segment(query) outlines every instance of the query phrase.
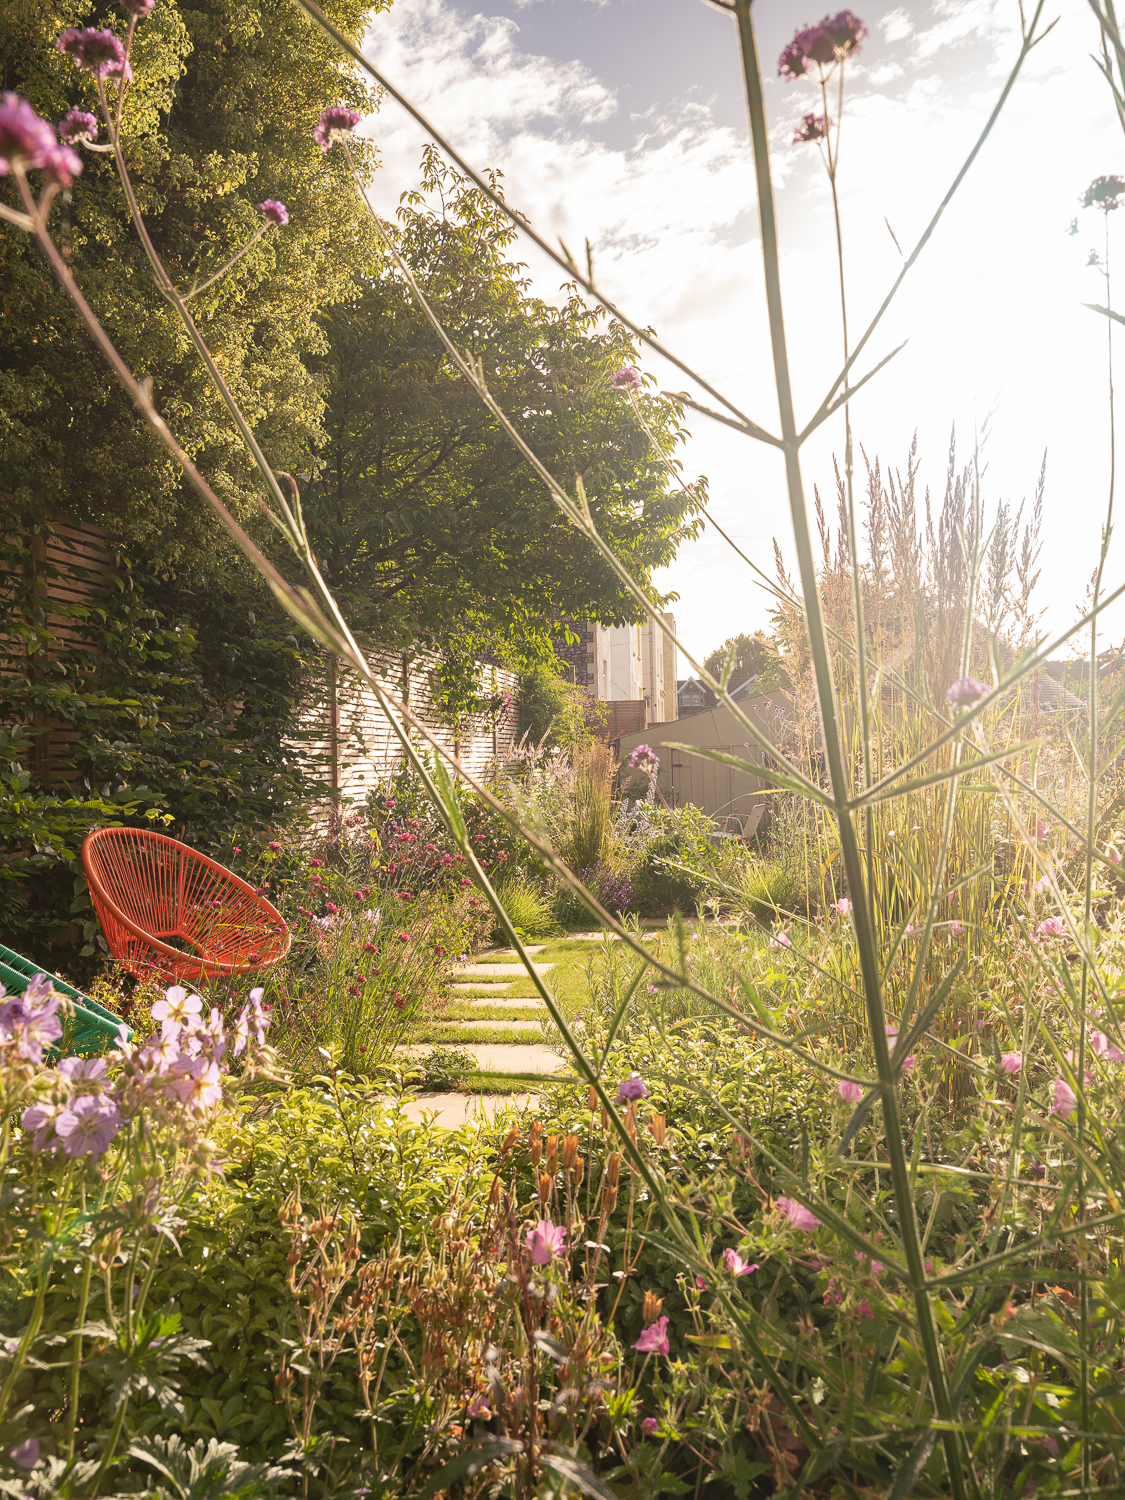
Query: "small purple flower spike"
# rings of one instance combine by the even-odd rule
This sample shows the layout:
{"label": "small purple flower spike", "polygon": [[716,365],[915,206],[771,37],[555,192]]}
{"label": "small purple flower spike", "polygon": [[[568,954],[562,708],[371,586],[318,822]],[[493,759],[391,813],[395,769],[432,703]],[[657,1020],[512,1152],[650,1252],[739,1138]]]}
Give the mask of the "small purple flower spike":
{"label": "small purple flower spike", "polygon": [[611,378],[611,383],[615,389],[637,391],[641,389],[642,385],[641,375],[635,367],[629,366],[622,366],[614,372]]}
{"label": "small purple flower spike", "polygon": [[126,57],[123,43],[112,31],[93,28],[69,28],[61,33],[56,42],[57,49],[70,56],[78,67],[99,77],[116,76],[127,82],[132,76],[130,65]]}
{"label": "small purple flower spike", "polygon": [[358,112],[346,106],[335,106],[324,109],[313,133],[314,140],[320,147],[323,152],[327,152],[333,144],[345,140],[359,123],[361,118]]}
{"label": "small purple flower spike", "polygon": [[987,685],[969,675],[953,682],[945,694],[945,702],[957,708],[969,708],[989,691]]}
{"label": "small purple flower spike", "polygon": [[45,176],[64,188],[70,187],[75,177],[83,172],[83,163],[81,158],[69,145],[57,144],[46,155],[41,168]]}
{"label": "small purple flower spike", "polygon": [[811,113],[805,116],[792,138],[794,144],[816,142],[826,138],[831,123],[823,115],[818,116]]}
{"label": "small purple flower spike", "polygon": [[25,168],[39,168],[57,144],[54,131],[49,123],[38,116],[28,102],[13,92],[5,92],[0,97],[0,175],[6,175],[14,163],[18,162]]}
{"label": "small purple flower spike", "polygon": [[[289,223],[289,214],[285,205],[278,200],[267,199],[257,205],[258,210],[268,222],[279,227],[283,227]],[[270,846],[280,848],[280,844]]]}
{"label": "small purple flower spike", "polygon": [[57,128],[59,137],[65,144],[74,145],[80,142],[92,140],[98,133],[99,127],[96,117],[91,113],[75,108],[69,111],[60,122]]}

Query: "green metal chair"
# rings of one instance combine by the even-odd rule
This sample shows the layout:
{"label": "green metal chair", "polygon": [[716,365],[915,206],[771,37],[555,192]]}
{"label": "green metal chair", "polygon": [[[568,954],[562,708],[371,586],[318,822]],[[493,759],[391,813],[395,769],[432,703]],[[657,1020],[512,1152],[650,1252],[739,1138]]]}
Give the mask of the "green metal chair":
{"label": "green metal chair", "polygon": [[[64,1032],[59,1044],[64,1053],[99,1054],[105,1052],[118,1039],[123,1023],[120,1017],[70,985],[18,954],[0,944],[0,981],[9,995],[22,994],[33,976],[46,973],[55,989],[72,1000],[72,1014],[64,1019]],[[127,1038],[132,1039],[133,1029],[125,1025]]]}

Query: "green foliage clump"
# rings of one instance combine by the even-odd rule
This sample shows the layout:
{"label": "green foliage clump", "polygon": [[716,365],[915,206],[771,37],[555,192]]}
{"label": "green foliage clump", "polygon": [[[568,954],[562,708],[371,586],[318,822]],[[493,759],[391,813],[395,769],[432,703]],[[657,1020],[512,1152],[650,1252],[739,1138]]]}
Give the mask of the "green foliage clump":
{"label": "green foliage clump", "polygon": [[545,662],[528,663],[519,674],[517,732],[520,739],[530,747],[570,750],[582,743],[588,736],[589,697],[585,690],[568,683]]}
{"label": "green foliage clump", "polygon": [[662,808],[648,801],[635,804],[626,827],[635,909],[645,914],[663,914],[675,909],[687,914],[693,913],[709,882],[708,873],[714,861],[714,825],[705,813],[690,803],[677,808]]}
{"label": "green foliage clump", "polygon": [[496,891],[510,920],[522,936],[533,938],[547,937],[554,930],[555,920],[550,903],[540,887],[529,882],[509,879],[497,884]]}

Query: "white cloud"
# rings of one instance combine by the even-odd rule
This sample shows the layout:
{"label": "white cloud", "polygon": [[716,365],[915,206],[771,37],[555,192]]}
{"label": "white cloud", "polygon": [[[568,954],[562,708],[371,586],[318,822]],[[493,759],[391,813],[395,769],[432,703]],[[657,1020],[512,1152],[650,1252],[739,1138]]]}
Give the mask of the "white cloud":
{"label": "white cloud", "polygon": [[[1004,114],[864,358],[863,369],[906,337],[910,341],[891,368],[853,402],[853,424],[868,453],[899,464],[917,427],[924,475],[940,490],[949,428],[956,419],[963,446],[1000,392],[989,455],[988,495],[1017,498],[1032,491],[1044,445],[1049,447],[1044,598],[1067,621],[1089,573],[1108,473],[1102,425],[1104,325],[1080,307],[1101,293],[1082,264],[1095,226],[1076,206],[1088,180],[1119,165],[1122,138],[1088,55],[1093,38],[1085,0],[1063,0],[1061,25],[1030,58]],[[464,21],[442,0],[398,0],[373,26],[368,52],[478,167],[501,167],[507,193],[543,234],[595,246],[595,270],[606,291],[762,423],[776,424],[751,163],[742,133],[716,124],[709,106],[685,98],[629,117],[636,134],[625,148],[598,139],[598,123],[619,119],[615,83],[576,61],[561,63],[523,51],[518,26],[485,13]],[[891,54],[850,74],[840,175],[852,330],[871,316],[901,264],[884,220],[909,252],[979,132],[1018,47],[1009,0],[938,0],[927,16],[899,7],[879,23]],[[839,362],[839,318],[830,202],[816,150],[788,145],[795,122],[815,104],[811,88],[770,84],[767,93],[785,258],[783,276],[794,385],[800,414],[814,410]],[[769,536],[791,536],[777,456],[693,415],[688,470],[710,474],[715,514],[767,571],[772,569]],[[684,635],[702,652],[733,632],[764,623],[766,600],[716,537],[684,548],[664,582],[684,595],[676,610]],[[385,160],[374,190],[388,209],[417,179],[421,132],[388,101],[371,126]],[[838,420],[815,436],[803,455],[806,478],[830,489],[832,452],[841,439]],[[563,273],[523,246],[539,295],[556,295]],[[686,381],[653,358],[646,363],[673,389]],[[1076,243],[1064,230],[1077,211],[1083,234]]]}

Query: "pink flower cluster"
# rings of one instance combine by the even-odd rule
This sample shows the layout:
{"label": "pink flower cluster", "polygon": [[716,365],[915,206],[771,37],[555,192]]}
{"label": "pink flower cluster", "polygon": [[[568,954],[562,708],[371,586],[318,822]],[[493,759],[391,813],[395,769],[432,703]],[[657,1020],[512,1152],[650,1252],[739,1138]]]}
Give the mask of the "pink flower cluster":
{"label": "pink flower cluster", "polygon": [[816,66],[821,76],[838,62],[857,51],[867,34],[867,26],[850,11],[844,10],[833,16],[827,16],[817,25],[799,29],[781,55],[778,69],[780,76],[789,81],[808,75]]}
{"label": "pink flower cluster", "polygon": [[82,160],[70,146],[59,141],[53,126],[39,117],[27,102],[14,92],[0,93],[0,177],[13,170],[39,169],[46,178],[62,187],[69,187],[82,170]]}
{"label": "pink flower cluster", "polygon": [[[205,1019],[202,999],[180,986],[171,986],[152,1008],[153,1018],[161,1023],[161,1034],[139,1048],[126,1041],[123,1029],[113,1058],[68,1057],[42,1076],[43,1098],[24,1109],[20,1124],[32,1136],[31,1149],[98,1158],[107,1150],[125,1122],[152,1108],[180,1111],[198,1119],[222,1102],[225,1054],[239,1055],[248,1048],[258,1056],[264,1048],[269,1016],[262,1004],[262,989],[254,990],[229,1034],[216,1008]],[[4,1033],[3,1015],[34,1007],[39,1007],[35,1021],[39,1028],[28,1043],[28,1022],[14,1020],[8,1036],[33,1061],[41,1061],[41,1042],[56,1039],[62,1032],[55,1015],[60,1001],[47,979],[18,999],[5,1001],[0,1010],[0,1038]],[[111,1077],[110,1061],[121,1063]]]}
{"label": "pink flower cluster", "polygon": [[54,989],[49,976],[37,973],[31,980],[22,995],[8,997],[4,988],[0,985],[0,1049],[12,1048],[18,1057],[35,1064],[42,1063],[44,1046],[48,1046],[62,1035],[62,1027],[58,1014],[61,998]]}

